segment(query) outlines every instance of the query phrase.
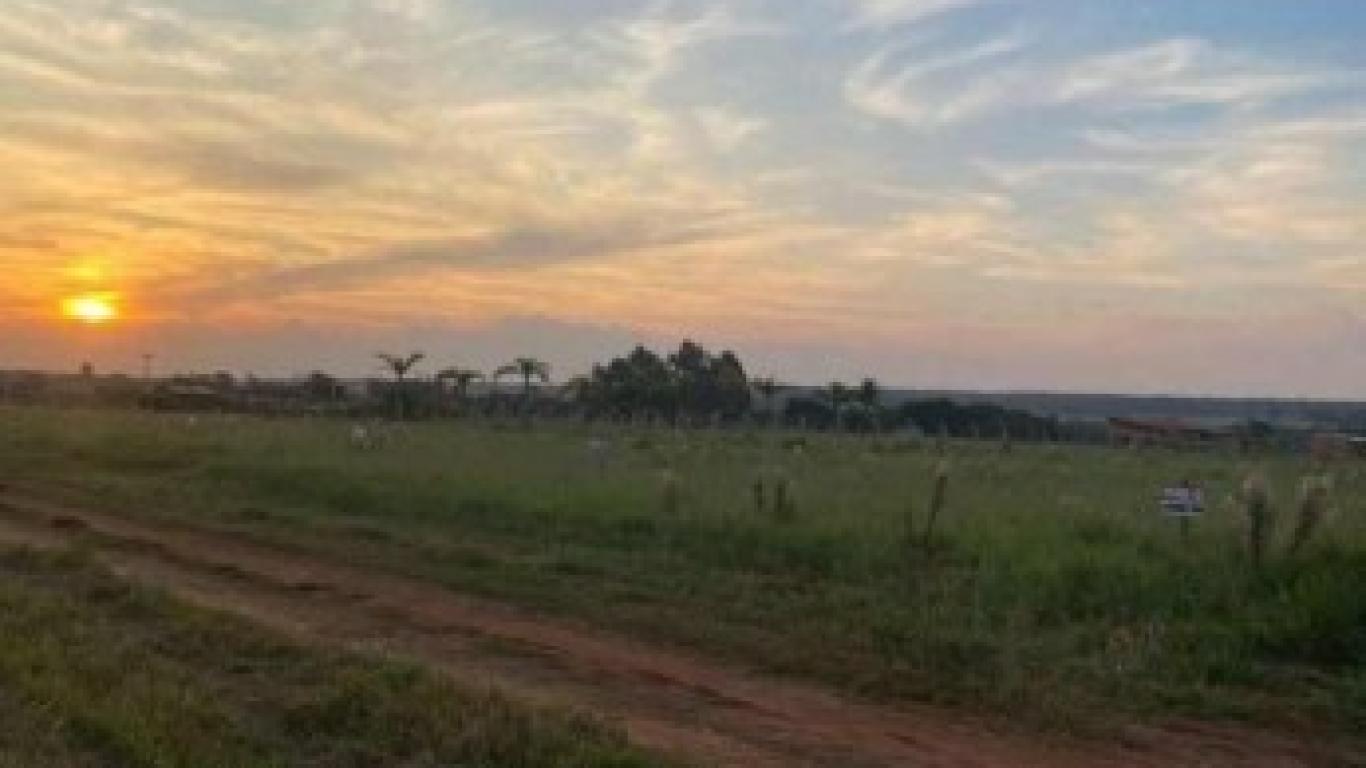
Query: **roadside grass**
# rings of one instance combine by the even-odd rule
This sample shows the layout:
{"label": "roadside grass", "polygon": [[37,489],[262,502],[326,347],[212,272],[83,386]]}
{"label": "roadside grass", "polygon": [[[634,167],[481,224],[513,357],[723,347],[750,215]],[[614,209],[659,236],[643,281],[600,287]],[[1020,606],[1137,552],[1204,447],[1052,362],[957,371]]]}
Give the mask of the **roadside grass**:
{"label": "roadside grass", "polygon": [[[981,706],[1049,727],[1090,728],[1130,716],[1231,718],[1358,739],[1366,714],[1366,482],[1359,464],[1335,469],[1334,515],[1311,546],[1292,560],[1278,554],[1258,573],[1246,561],[1242,518],[1232,493],[1255,466],[1269,476],[1282,551],[1299,476],[1317,470],[1304,459],[1020,444],[1007,455],[986,442],[953,444],[946,506],[929,553],[912,540],[922,530],[937,457],[929,445],[893,438],[806,436],[800,446],[784,446],[785,435],[627,430],[558,424],[527,431],[487,424],[428,423],[392,426],[387,445],[371,452],[352,448],[344,421],[201,418],[192,426],[182,417],[137,414],[0,410],[0,475],[107,508],[225,528],[439,581],[457,588],[591,621],[626,633],[690,646],[773,672],[823,680],[870,698]],[[1205,486],[1210,508],[1187,537],[1156,512],[1156,491],[1187,479]],[[788,477],[796,509],[790,517],[756,509],[752,484],[759,475]],[[611,443],[605,471],[586,444],[596,436]],[[677,504],[666,500],[665,473],[677,479]]]}
{"label": "roadside grass", "polygon": [[105,766],[209,767],[224,766],[435,766],[624,768],[656,764],[629,746],[621,734],[580,716],[519,705],[493,692],[465,688],[405,663],[299,646],[220,614],[193,608],[124,582],[75,554],[2,549],[0,559],[0,766],[62,768]]}

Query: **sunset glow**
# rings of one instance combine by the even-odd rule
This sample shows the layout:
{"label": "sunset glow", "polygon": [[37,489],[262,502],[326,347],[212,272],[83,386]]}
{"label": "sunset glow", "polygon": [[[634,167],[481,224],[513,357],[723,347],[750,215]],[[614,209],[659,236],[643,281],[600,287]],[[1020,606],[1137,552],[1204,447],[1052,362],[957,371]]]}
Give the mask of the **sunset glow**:
{"label": "sunset glow", "polygon": [[[740,351],[779,379],[816,382],[875,375],[895,385],[1359,396],[1366,363],[1366,4],[1356,0],[1100,3],[1089,0],[744,0],[537,2],[530,0],[139,0],[7,0],[0,28],[0,268],[0,329],[13,365],[67,369],[89,357],[107,367],[135,370],[147,350],[172,367],[216,366],[284,375],[324,367],[358,375],[370,369],[365,349],[418,348],[473,365],[496,365],[510,353],[539,355],[567,376],[637,342],[666,346],[688,337]],[[92,294],[112,286],[138,297],[137,322],[92,350],[62,346],[65,321],[106,324],[120,316],[118,303]]]}
{"label": "sunset glow", "polygon": [[62,301],[62,313],[66,318],[79,322],[94,325],[106,324],[115,320],[119,317],[118,304],[112,296],[96,294],[71,297]]}

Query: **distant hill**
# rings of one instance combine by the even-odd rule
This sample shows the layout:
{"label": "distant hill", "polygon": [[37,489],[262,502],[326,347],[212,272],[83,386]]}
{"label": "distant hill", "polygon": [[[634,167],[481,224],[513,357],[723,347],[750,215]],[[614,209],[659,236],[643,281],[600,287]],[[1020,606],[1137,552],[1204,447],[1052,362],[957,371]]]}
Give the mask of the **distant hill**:
{"label": "distant hill", "polygon": [[[1271,398],[1243,398],[1040,392],[1004,392],[953,390],[885,389],[882,394],[883,404],[894,408],[906,400],[943,398],[962,404],[990,404],[1071,422],[1100,422],[1112,417],[1146,420],[1177,419],[1201,426],[1220,427],[1255,420],[1290,429],[1331,429],[1366,432],[1366,402]],[[819,388],[795,386],[786,389],[778,399],[779,403],[794,397],[811,397]]]}
{"label": "distant hill", "polygon": [[945,397],[963,403],[989,403],[1072,421],[1097,421],[1112,417],[1140,419],[1179,419],[1210,426],[1219,426],[1252,420],[1264,421],[1280,427],[1293,428],[1323,428],[1366,430],[1366,402],[1260,398],[1236,398],[1028,392],[991,392],[912,390],[888,390],[886,400],[890,405],[909,398]]}

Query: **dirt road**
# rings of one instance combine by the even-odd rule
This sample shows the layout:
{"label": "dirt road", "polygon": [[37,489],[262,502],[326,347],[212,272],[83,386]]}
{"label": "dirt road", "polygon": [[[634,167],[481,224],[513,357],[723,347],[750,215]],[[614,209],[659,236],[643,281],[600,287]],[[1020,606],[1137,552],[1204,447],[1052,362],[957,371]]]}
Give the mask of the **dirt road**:
{"label": "dirt road", "polygon": [[80,540],[97,559],[128,579],[156,586],[189,601],[237,614],[306,642],[331,644],[409,657],[468,681],[486,682],[530,700],[576,706],[621,724],[637,743],[705,765],[763,768],[770,766],[915,766],[938,767],[1001,766],[1310,766],[1350,764],[1354,760],[1325,746],[1259,732],[1190,724],[1131,730],[1120,743],[1048,743],[965,715],[929,708],[890,709],[852,702],[819,687],[764,678],[677,651],[658,648],[565,621],[461,595],[436,585],[254,541],[231,534],[148,522],[54,504],[27,493],[0,493],[0,542],[58,548]]}

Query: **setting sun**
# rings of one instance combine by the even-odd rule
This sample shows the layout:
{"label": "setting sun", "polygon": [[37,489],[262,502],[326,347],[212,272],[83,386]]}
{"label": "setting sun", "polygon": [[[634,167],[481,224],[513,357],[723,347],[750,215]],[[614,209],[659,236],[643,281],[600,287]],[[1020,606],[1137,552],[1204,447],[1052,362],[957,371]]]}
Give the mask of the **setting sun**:
{"label": "setting sun", "polygon": [[117,319],[119,314],[116,298],[106,294],[91,294],[71,297],[64,300],[62,304],[62,312],[64,316],[70,319],[89,324],[103,324]]}

